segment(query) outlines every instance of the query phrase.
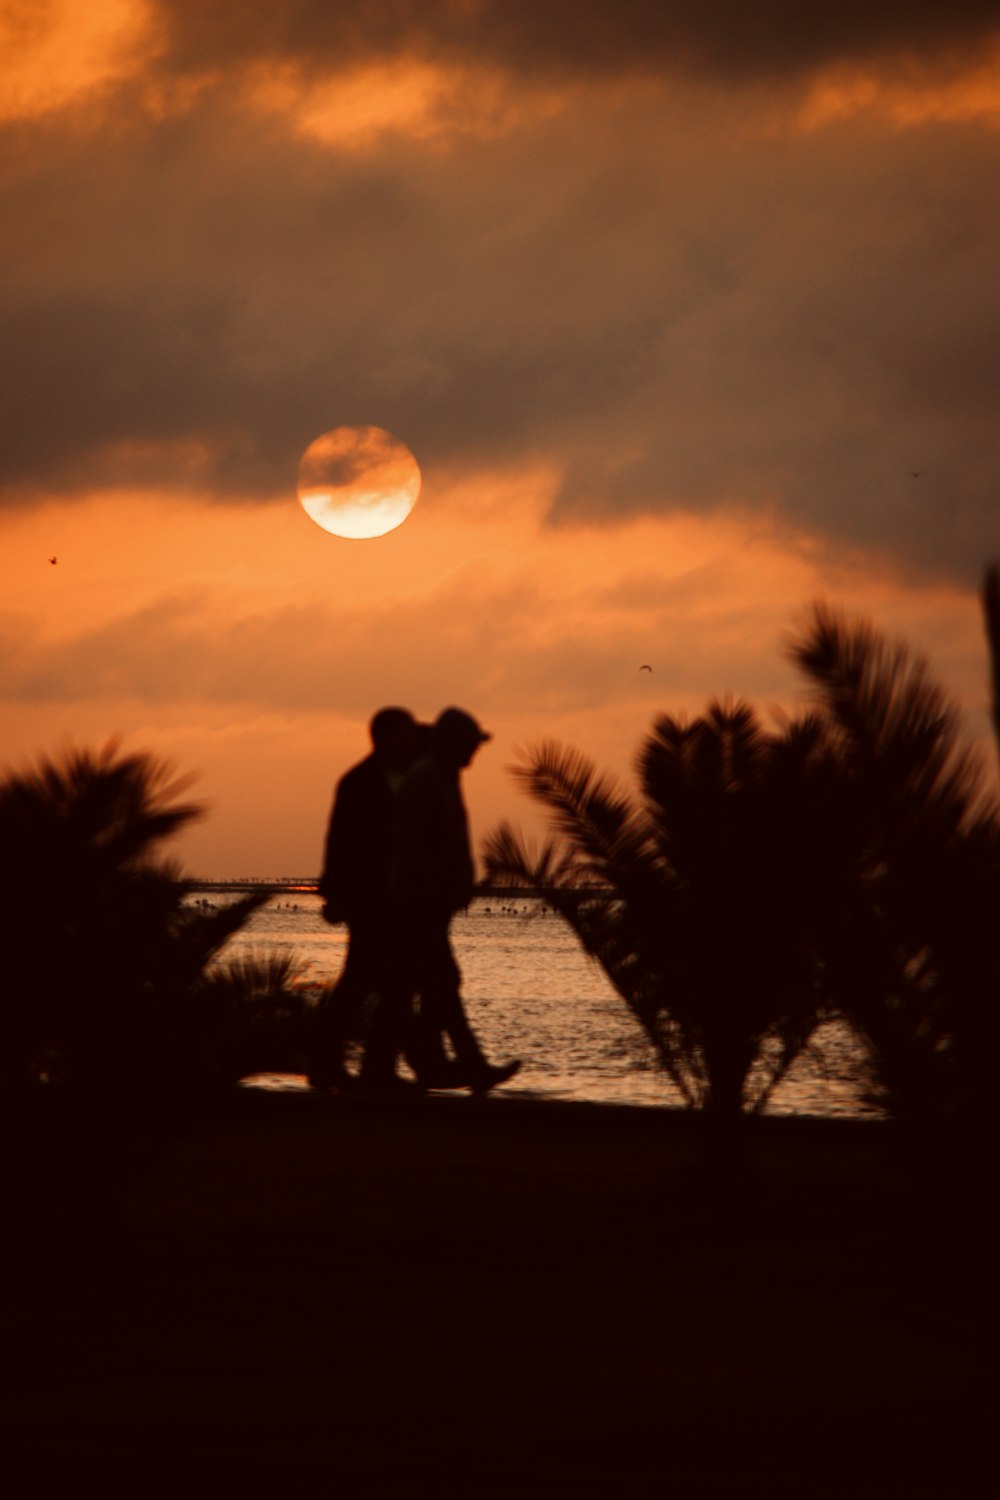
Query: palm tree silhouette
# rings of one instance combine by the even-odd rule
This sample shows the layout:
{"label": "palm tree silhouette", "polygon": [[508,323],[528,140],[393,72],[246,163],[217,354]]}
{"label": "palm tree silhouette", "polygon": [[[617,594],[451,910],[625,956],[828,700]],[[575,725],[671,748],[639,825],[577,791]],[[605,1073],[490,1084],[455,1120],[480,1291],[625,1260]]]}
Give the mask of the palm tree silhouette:
{"label": "palm tree silhouette", "polygon": [[[1000,903],[1000,810],[974,751],[962,744],[958,711],[917,655],[819,603],[789,653],[809,679],[816,700],[813,714],[767,733],[749,704],[716,701],[690,724],[668,715],[659,718],[637,755],[641,799],[633,800],[578,753],[547,742],[528,752],[514,773],[549,811],[554,835],[536,852],[507,821],[487,839],[484,853],[491,881],[540,887],[602,966],[653,1044],[660,1061],[685,1102],[725,1116],[763,1107],[822,1019],[844,1017],[867,1050],[870,1096],[895,1116],[924,1117],[981,1109],[989,1098],[1000,968],[996,924]],[[991,662],[994,722],[1000,748],[1000,568],[987,570],[982,597]]]}
{"label": "palm tree silhouette", "polygon": [[664,1068],[686,1103],[725,1116],[762,1108],[824,1014],[816,967],[829,911],[843,896],[850,851],[840,836],[834,772],[820,722],[809,719],[767,734],[748,704],[716,701],[690,725],[667,714],[659,719],[637,755],[642,798],[637,805],[575,753],[549,743],[530,753],[516,774],[552,814],[556,837],[535,855],[506,822],[487,841],[485,858],[491,880],[540,886],[606,971],[651,1041]]}
{"label": "palm tree silhouette", "polygon": [[112,1083],[120,1089],[191,1072],[200,1045],[193,987],[210,958],[267,897],[256,893],[228,907],[206,913],[185,903],[191,888],[172,863],[159,857],[158,846],[200,814],[200,807],[176,799],[184,787],[163,763],[144,753],[124,755],[113,742],[98,752],[69,749],[59,760],[43,759],[33,770],[9,776],[0,786],[0,941],[3,950],[2,1073],[8,1082]]}
{"label": "palm tree silhouette", "polygon": [[[924,1116],[971,1109],[984,1097],[985,1079],[975,1077],[993,1051],[992,1018],[1000,988],[1000,952],[994,936],[1000,901],[1000,823],[996,796],[986,789],[981,761],[961,740],[959,713],[920,658],[862,623],[852,623],[821,604],[790,653],[811,680],[840,769],[843,805],[857,850],[856,886],[826,949],[829,994],[866,1046],[871,1063],[871,1092],[893,1115]],[[987,572],[983,595],[996,713],[1000,633],[1000,581],[994,567]]]}

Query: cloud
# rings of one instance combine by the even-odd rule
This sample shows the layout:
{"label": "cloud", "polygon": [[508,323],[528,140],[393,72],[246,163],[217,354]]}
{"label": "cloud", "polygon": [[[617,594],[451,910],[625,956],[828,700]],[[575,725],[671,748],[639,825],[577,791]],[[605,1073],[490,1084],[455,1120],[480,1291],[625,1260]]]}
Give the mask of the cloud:
{"label": "cloud", "polygon": [[261,59],[293,62],[307,72],[322,68],[344,68],[381,56],[428,56],[464,65],[497,64],[518,72],[585,75],[695,71],[730,81],[799,73],[835,61],[971,49],[998,30],[996,10],[987,0],[958,0],[945,8],[931,0],[874,4],[869,0],[824,0],[806,8],[786,0],[764,0],[750,8],[739,0],[708,6],[689,0],[623,0],[611,7],[598,0],[359,0],[327,7],[312,0],[290,0],[248,7],[237,0],[174,0],[159,9],[163,66],[184,72],[213,67],[234,68]]}
{"label": "cloud", "polygon": [[[380,703],[403,701],[428,718],[453,701],[476,713],[496,737],[468,780],[470,808],[479,833],[503,815],[529,816],[506,771],[518,749],[548,735],[579,748],[616,774],[628,774],[636,746],[658,712],[699,713],[713,694],[747,697],[766,714],[773,703],[795,712],[802,687],[782,649],[787,630],[817,594],[926,650],[936,673],[969,710],[972,735],[988,739],[987,678],[981,622],[974,597],[955,586],[908,580],[803,537],[789,540],[760,518],[639,517],[620,525],[546,527],[523,497],[531,476],[495,476],[488,491],[450,494],[443,509],[420,505],[411,520],[379,543],[345,543],[321,535],[292,502],[250,508],[189,500],[164,504],[114,495],[23,510],[5,518],[0,563],[6,609],[0,616],[0,695],[5,765],[66,741],[99,744],[115,733],[202,775],[198,788],[214,809],[192,845],[202,873],[312,870],[333,780],[365,750],[365,724]],[[48,565],[49,546],[58,546],[59,567]]]}
{"label": "cloud", "polygon": [[[896,125],[866,110],[808,131],[776,127],[753,78],[796,75],[847,58],[913,55],[944,69],[988,30],[993,7],[736,7],[456,4],[238,7],[191,2],[160,10],[157,65],[92,105],[10,126],[0,139],[0,202],[9,231],[0,318],[10,382],[0,421],[0,497],[13,506],[44,494],[157,488],[253,500],[291,493],[301,451],[330,426],[379,424],[409,443],[427,473],[426,504],[439,480],[539,460],[562,473],[551,521],[611,524],[641,512],[749,512],[971,581],[999,544],[995,491],[995,413],[1000,370],[1000,291],[994,269],[1000,134],[975,123]],[[515,93],[525,69],[574,77],[582,87],[549,115],[531,115],[487,139],[457,131],[442,144],[390,132],[356,153],[302,135],[297,117],[255,106],[247,68],[291,62],[314,71],[360,67],[393,52],[509,68]],[[200,69],[216,81],[150,106],[169,75]],[[672,69],[685,60],[669,90],[630,85],[633,70]],[[720,85],[739,78],[746,96]]]}
{"label": "cloud", "polygon": [[[240,718],[264,715],[366,722],[377,699],[406,702],[428,715],[449,701],[467,702],[503,724],[526,718],[535,725],[650,703],[699,708],[707,697],[730,692],[759,700],[787,699],[794,678],[780,647],[791,613],[817,592],[817,558],[758,527],[721,522],[639,520],[615,532],[539,530],[517,514],[495,516],[480,556],[468,555],[476,525],[439,519],[438,530],[464,533],[458,566],[438,568],[432,522],[427,546],[398,534],[396,577],[385,562],[384,598],[374,595],[380,543],[339,544],[304,536],[282,556],[280,506],[241,542],[246,558],[266,547],[274,576],[246,574],[239,555],[228,572],[221,551],[206,554],[198,583],[170,583],[180,531],[198,526],[198,505],[185,505],[157,543],[155,521],[134,543],[135,553],[160,545],[164,561],[134,590],[104,585],[97,567],[103,533],[130,525],[128,503],[109,499],[86,527],[67,539],[67,574],[61,583],[44,570],[42,591],[21,587],[16,608],[0,617],[0,701],[24,706],[104,704],[110,722],[146,720],[178,705],[206,714],[223,709]],[[947,593],[930,611],[941,622],[975,606]],[[239,548],[237,511],[228,520]],[[331,590],[330,569],[343,580]],[[16,553],[11,574],[24,571]],[[95,534],[86,559],[87,529]]]}
{"label": "cloud", "polygon": [[135,74],[143,56],[142,38],[147,34],[150,12],[135,0],[89,0],[85,7],[74,0],[5,0],[0,9],[0,119],[29,117],[70,107],[95,88],[110,87]]}
{"label": "cloud", "polygon": [[[536,642],[541,605],[535,586],[488,577],[489,571],[469,565],[432,592],[394,603],[392,609],[374,613],[364,602],[342,607],[314,602],[276,607],[227,604],[225,595],[189,590],[162,596],[60,640],[47,641],[22,618],[9,619],[0,636],[9,647],[0,674],[0,697],[27,702],[74,702],[93,698],[137,704],[201,703],[299,715],[329,713],[332,703],[339,714],[368,720],[374,683],[383,698],[418,702],[428,709],[455,698],[486,697],[496,711],[513,706],[529,679],[537,702],[594,702],[601,696],[590,669],[575,672],[570,690],[565,650]],[[575,654],[586,651],[589,637],[596,643],[600,627],[594,622],[575,636]],[[533,666],[526,678],[520,658],[529,643]],[[406,646],[416,639],[421,647],[416,657]],[[612,649],[606,641],[600,648],[605,657]]]}

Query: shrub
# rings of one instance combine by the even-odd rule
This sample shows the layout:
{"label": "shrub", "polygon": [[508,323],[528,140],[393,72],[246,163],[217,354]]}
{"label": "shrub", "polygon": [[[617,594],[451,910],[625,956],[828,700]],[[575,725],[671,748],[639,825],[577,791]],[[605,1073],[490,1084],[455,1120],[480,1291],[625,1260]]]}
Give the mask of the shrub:
{"label": "shrub", "polygon": [[261,1072],[305,1072],[307,1067],[308,1035],[311,1013],[302,988],[306,970],[286,952],[270,952],[259,955],[245,955],[212,964],[198,985],[195,996],[198,1011],[203,1064],[207,1075],[221,1082],[235,1082],[251,1074]]}
{"label": "shrub", "polygon": [[840,901],[850,862],[835,797],[837,783],[820,724],[811,719],[768,734],[746,704],[716,703],[690,725],[668,715],[659,719],[637,755],[641,802],[632,801],[577,754],[550,744],[531,752],[516,773],[552,814],[557,837],[535,857],[506,823],[486,843],[486,869],[494,881],[539,885],[602,966],[648,1036],[666,1072],[687,1103],[723,1115],[761,1109],[824,1015],[819,956],[831,906]]}
{"label": "shrub", "polygon": [[196,805],[176,800],[183,787],[160,761],[144,753],[124,755],[114,743],[97,752],[68,750],[60,760],[43,759],[34,770],[8,776],[0,785],[0,941],[2,945],[2,1077],[7,1084],[28,1085],[41,1081],[91,1087],[140,1088],[180,1080],[193,1069],[191,991],[211,956],[267,897],[258,893],[223,910],[205,913],[184,904],[190,889],[175,865],[159,857],[159,846],[201,813]]}
{"label": "shrub", "polygon": [[[996,798],[986,793],[980,761],[961,741],[959,713],[918,656],[870,629],[818,605],[791,653],[811,681],[835,754],[858,853],[853,895],[832,931],[826,959],[829,996],[864,1044],[869,1060],[869,1095],[896,1117],[925,1118],[967,1111],[984,1102],[986,1056],[993,1056],[993,1018],[1000,993],[1000,946],[995,939],[1000,902],[1000,828]],[[991,570],[984,593],[996,682],[999,608],[991,631],[989,624],[990,578],[996,591],[996,570]]]}

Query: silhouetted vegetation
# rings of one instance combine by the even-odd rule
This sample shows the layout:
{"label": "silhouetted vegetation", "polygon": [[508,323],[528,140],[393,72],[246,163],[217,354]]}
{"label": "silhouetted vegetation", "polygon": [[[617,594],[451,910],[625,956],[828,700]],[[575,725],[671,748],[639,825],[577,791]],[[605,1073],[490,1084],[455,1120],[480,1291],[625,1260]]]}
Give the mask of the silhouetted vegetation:
{"label": "silhouetted vegetation", "polygon": [[100,752],[70,750],[59,760],[44,759],[34,770],[8,776],[0,786],[0,944],[2,948],[2,1078],[7,1085],[29,1086],[39,1082],[84,1088],[148,1089],[194,1081],[205,1065],[204,1011],[198,985],[209,959],[268,897],[255,893],[225,908],[206,911],[187,903],[191,888],[174,864],[160,857],[159,847],[201,812],[197,805],[177,800],[184,788],[158,760],[144,753],[125,755],[112,743]]}
{"label": "silhouetted vegetation", "polygon": [[819,723],[809,719],[768,735],[748,705],[716,703],[690,725],[666,714],[657,721],[637,756],[642,801],[636,803],[574,753],[543,744],[517,772],[533,794],[551,808],[559,837],[533,858],[509,824],[502,825],[487,843],[486,862],[492,879],[538,883],[603,967],[654,1045],[661,1063],[687,1104],[725,1114],[762,1107],[823,1016],[823,998],[818,976],[823,927],[847,877],[849,851],[841,846],[829,755]]}
{"label": "silhouetted vegetation", "polygon": [[[508,822],[491,834],[484,851],[491,881],[540,886],[603,967],[650,1039],[666,1072],[688,1104],[724,1115],[762,1108],[821,1020],[843,1016],[867,1049],[869,1095],[894,1115],[923,1118],[968,1109],[985,1098],[985,1069],[992,1056],[993,1011],[1000,988],[1000,947],[995,936],[1000,900],[1000,829],[996,800],[984,793],[978,761],[959,739],[957,713],[919,658],[819,605],[791,653],[812,684],[817,701],[812,715],[767,734],[750,705],[715,702],[691,724],[664,714],[638,751],[639,799],[629,796],[575,752],[547,742],[529,752],[515,773],[550,812],[555,835],[536,854]],[[983,597],[997,709],[1000,644],[1000,574],[988,572]]]}
{"label": "silhouetted vegetation", "polygon": [[304,968],[287,952],[269,952],[261,955],[247,954],[211,965],[195,990],[201,1045],[201,1066],[207,1076],[221,1083],[234,1083],[251,1074],[264,1071],[306,1072],[310,1028],[313,1016],[303,991]]}
{"label": "silhouetted vegetation", "polygon": [[[840,799],[856,850],[856,872],[849,899],[831,926],[826,956],[826,983],[830,999],[864,1043],[870,1063],[869,1093],[895,1116],[918,1117],[967,1110],[984,1101],[983,1081],[974,1076],[992,1054],[991,1031],[1000,988],[1000,946],[996,938],[1000,899],[1000,825],[996,797],[986,794],[978,758],[961,743],[958,712],[921,661],[901,645],[890,644],[865,624],[852,624],[828,610],[816,608],[811,625],[791,651],[815,688],[843,788]],[[984,591],[994,684],[997,672],[996,570],[990,570]]]}

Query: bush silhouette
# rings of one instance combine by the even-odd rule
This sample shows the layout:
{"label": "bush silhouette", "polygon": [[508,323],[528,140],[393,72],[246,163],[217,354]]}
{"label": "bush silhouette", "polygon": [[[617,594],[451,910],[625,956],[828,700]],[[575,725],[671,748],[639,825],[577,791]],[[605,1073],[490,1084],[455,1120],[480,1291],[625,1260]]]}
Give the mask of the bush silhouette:
{"label": "bush silhouette", "polygon": [[197,986],[195,996],[200,1018],[202,1064],[207,1074],[221,1083],[234,1083],[250,1074],[269,1071],[306,1072],[309,1046],[308,1029],[313,1018],[302,988],[306,970],[286,952],[267,952],[261,955],[249,954],[212,964]]}
{"label": "bush silhouette", "polygon": [[185,903],[191,889],[174,864],[159,857],[159,846],[201,813],[197,805],[177,800],[184,788],[161,762],[146,753],[125,754],[113,742],[100,751],[69,750],[58,760],[44,759],[33,769],[0,782],[0,940],[3,946],[2,1075],[7,1085],[27,1086],[41,1081],[83,1087],[147,1088],[194,1078],[201,1049],[195,987],[209,959],[267,897],[260,892],[219,911],[204,912]]}

